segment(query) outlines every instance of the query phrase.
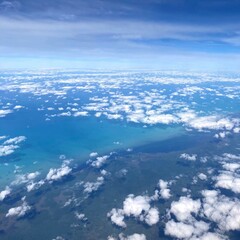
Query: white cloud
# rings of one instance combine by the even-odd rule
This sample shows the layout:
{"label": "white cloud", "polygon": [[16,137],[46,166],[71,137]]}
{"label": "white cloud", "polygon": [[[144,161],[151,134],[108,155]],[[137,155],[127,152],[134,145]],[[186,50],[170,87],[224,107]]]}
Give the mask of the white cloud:
{"label": "white cloud", "polygon": [[204,196],[203,201],[202,214],[206,217],[211,221],[215,222],[221,230],[225,231],[236,230],[240,230],[240,204],[239,200],[231,198],[229,198],[223,195],[219,195],[219,192],[214,190],[203,190],[202,192],[203,198]]}
{"label": "white cloud", "polygon": [[29,173],[18,175],[17,175],[15,180],[10,184],[15,185],[17,185],[25,183],[27,183],[33,180],[39,175],[41,174],[37,171],[35,172]]}
{"label": "white cloud", "polygon": [[200,209],[201,205],[200,200],[194,200],[188,197],[187,197],[181,196],[183,197],[180,197],[179,201],[175,201],[171,203],[171,205],[170,212],[174,214],[176,218],[180,221],[183,221],[188,219],[192,217],[192,213],[193,213],[197,214]]}
{"label": "white cloud", "polygon": [[23,204],[17,207],[11,208],[9,209],[7,215],[6,213],[6,217],[11,217],[15,216],[20,217],[24,216],[31,208],[27,203],[24,199]]}
{"label": "white cloud", "polygon": [[201,117],[198,117],[194,119],[189,121],[188,124],[190,126],[193,128],[201,130],[205,129],[216,130],[224,130],[224,129],[228,130],[232,130],[234,126],[234,124],[230,119],[226,118],[220,118],[216,116],[205,116]]}
{"label": "white cloud", "polygon": [[124,200],[123,205],[123,209],[112,209],[107,215],[111,220],[113,223],[121,227],[126,227],[126,223],[124,222],[124,218],[127,217],[133,217],[151,226],[155,224],[159,221],[159,213],[157,209],[158,208],[152,208],[150,205],[151,198],[147,196],[136,196],[136,197],[132,194],[131,194]]}
{"label": "white cloud", "polygon": [[167,124],[174,123],[178,122],[178,119],[174,116],[170,114],[153,114],[155,115],[148,116],[143,119],[142,122],[148,124]]}
{"label": "white cloud", "polygon": [[153,196],[150,198],[153,200],[158,200],[160,198],[165,199],[169,199],[171,196],[170,189],[168,188],[170,184],[170,183],[161,179],[160,178],[158,185],[159,189],[155,190],[155,192]]}
{"label": "white cloud", "polygon": [[123,210],[125,215],[127,216],[131,216],[138,217],[144,212],[148,212],[150,208],[150,206],[149,201],[150,201],[149,197],[145,196],[138,196],[134,197],[132,194],[128,196],[123,203]]}
{"label": "white cloud", "polygon": [[51,168],[48,173],[46,177],[46,180],[51,181],[56,181],[61,179],[66,176],[70,174],[72,170],[73,169],[68,166],[68,165],[70,162],[70,160],[65,160],[60,168],[55,169]]}
{"label": "white cloud", "polygon": [[76,117],[84,116],[88,116],[88,112],[86,111],[78,111],[74,113],[73,116]]}
{"label": "white cloud", "polygon": [[15,109],[19,109],[24,108],[24,106],[18,105],[17,105],[13,108]]}
{"label": "white cloud", "polygon": [[43,180],[39,180],[41,181],[35,182],[31,181],[26,187],[27,187],[27,190],[28,192],[38,189],[43,185],[44,185],[45,181]]}
{"label": "white cloud", "polygon": [[205,173],[200,173],[199,175],[198,173],[198,178],[202,180],[207,180],[207,175],[203,174]]}
{"label": "white cloud", "polygon": [[234,172],[238,169],[240,168],[240,164],[238,163],[223,163],[222,167],[226,170],[229,171]]}
{"label": "white cloud", "polygon": [[111,220],[111,222],[120,227],[126,228],[124,227],[126,227],[126,223],[124,221],[124,211],[122,209],[118,209],[114,208],[107,214],[107,218],[108,216]]}
{"label": "white cloud", "polygon": [[144,221],[150,226],[151,226],[159,222],[159,213],[158,209],[154,208],[150,208],[146,215],[146,216],[143,217],[143,221]]}
{"label": "white cloud", "polygon": [[83,221],[87,221],[88,220],[86,216],[84,215],[86,214],[75,212],[75,215],[78,220]]}
{"label": "white cloud", "polygon": [[101,168],[106,162],[109,157],[110,156],[107,155],[103,156],[97,157],[95,161],[91,162],[91,166],[95,167],[96,168]]}
{"label": "white cloud", "polygon": [[135,234],[130,235],[125,237],[123,234],[119,234],[119,240],[146,240],[146,236],[143,234],[133,233]]}
{"label": "white cloud", "polygon": [[98,153],[96,152],[92,152],[92,154],[91,152],[89,156],[92,158],[99,156],[98,155]]}
{"label": "white cloud", "polygon": [[0,194],[0,201],[3,201],[9,194],[10,196],[11,190],[8,186],[4,189],[6,190],[1,191]]}
{"label": "white cloud", "polygon": [[15,150],[16,149],[20,147],[16,145],[0,145],[0,157],[5,156],[12,154]]}
{"label": "white cloud", "polygon": [[19,137],[11,138],[7,140],[2,144],[6,145],[11,144],[15,144],[15,145],[20,143],[26,140],[26,137],[24,136],[17,136]]}
{"label": "white cloud", "polygon": [[166,235],[169,235],[178,239],[195,240],[200,240],[206,233],[209,229],[209,225],[206,223],[202,221],[196,221],[194,218],[192,221],[188,222],[176,222],[173,220],[171,220],[166,223],[165,230],[164,230]]}
{"label": "white cloud", "polygon": [[189,155],[191,154],[184,153],[180,155],[180,158],[191,161],[196,161],[197,157],[197,155],[195,154]]}
{"label": "white cloud", "polygon": [[96,181],[97,182],[86,182],[84,185],[84,192],[88,193],[89,194],[98,190],[100,186],[102,186],[104,182],[104,178],[101,176],[102,177],[98,177]]}
{"label": "white cloud", "polygon": [[6,110],[0,110],[0,117],[4,117],[9,114],[13,112],[13,111],[8,109]]}
{"label": "white cloud", "polygon": [[165,229],[164,231],[166,235],[171,235],[169,236],[175,237],[179,239],[184,239],[189,238],[193,235],[194,229],[194,227],[190,224],[188,224],[180,222],[176,222],[172,220],[171,220],[166,223]]}
{"label": "white cloud", "polygon": [[226,171],[215,177],[216,182],[215,186],[218,187],[231,190],[232,191],[236,193],[240,193],[240,176],[233,173],[229,171]]}

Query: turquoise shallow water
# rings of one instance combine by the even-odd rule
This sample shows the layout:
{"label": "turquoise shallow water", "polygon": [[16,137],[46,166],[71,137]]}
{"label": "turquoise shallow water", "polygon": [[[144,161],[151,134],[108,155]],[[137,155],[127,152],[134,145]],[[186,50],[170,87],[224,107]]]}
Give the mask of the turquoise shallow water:
{"label": "turquoise shallow water", "polygon": [[91,152],[97,152],[101,155],[115,150],[133,148],[139,145],[169,138],[177,135],[181,135],[184,131],[181,127],[169,127],[165,128],[153,127],[144,128],[141,126],[128,125],[121,122],[113,122],[105,120],[101,120],[94,118],[57,118],[50,121],[46,121],[40,118],[38,113],[35,115],[30,113],[32,119],[28,119],[29,113],[22,120],[22,115],[18,116],[17,114],[1,119],[0,131],[2,135],[7,135],[11,136],[22,135],[26,136],[27,140],[23,143],[21,148],[15,152],[15,155],[9,161],[8,157],[5,161],[9,166],[3,166],[0,170],[1,176],[6,176],[1,180],[2,187],[15,178],[14,170],[16,165],[22,166],[23,173],[39,171],[44,175],[48,172],[50,167],[58,167],[62,164],[58,156],[65,154],[68,158],[72,158],[79,164],[87,161]]}
{"label": "turquoise shallow water", "polygon": [[[178,224],[189,225],[188,229],[193,229],[190,237],[180,237],[187,240],[203,237],[204,233],[194,225],[200,221],[207,228],[206,232],[217,233],[218,239],[239,239],[240,223],[236,222],[235,229],[227,230],[222,227],[228,224],[227,216],[222,213],[223,224],[220,220],[214,222],[204,211],[202,190],[215,190],[219,195],[219,202],[223,201],[223,208],[227,210],[234,200],[236,210],[240,212],[239,185],[231,184],[240,180],[240,153],[240,120],[239,116],[240,90],[238,77],[211,75],[192,75],[168,73],[78,72],[52,72],[1,73],[0,96],[0,136],[7,136],[0,140],[1,153],[0,160],[0,239],[33,239],[55,239],[107,239],[111,236],[118,240],[121,233],[128,237],[134,233],[145,234],[146,239],[179,239],[165,232],[167,223],[174,221]],[[147,200],[151,207],[159,211],[158,221],[151,226],[137,215],[123,215],[127,228],[116,226],[107,215],[114,208],[121,209],[129,194],[144,197],[153,197],[156,190],[160,192],[158,183],[160,179],[165,180],[171,195],[165,199],[161,197],[154,200]],[[201,205],[198,210],[186,210],[187,218],[180,221],[176,213],[170,211],[171,205],[184,196]],[[98,152],[98,156],[107,155],[107,160],[98,168],[88,161],[91,152]],[[40,184],[35,190],[27,191],[28,184]],[[20,136],[25,136],[26,140],[19,143],[11,139]],[[3,155],[5,147],[13,149],[13,153]],[[50,171],[55,172],[55,181],[48,175]],[[219,187],[218,177],[226,173]],[[140,213],[143,219],[147,216],[145,210]],[[83,219],[76,218],[80,214],[85,214]],[[89,193],[86,188],[96,189]],[[5,196],[9,188],[11,192]],[[187,207],[192,204],[182,204]],[[236,165],[223,165],[229,163]]]}

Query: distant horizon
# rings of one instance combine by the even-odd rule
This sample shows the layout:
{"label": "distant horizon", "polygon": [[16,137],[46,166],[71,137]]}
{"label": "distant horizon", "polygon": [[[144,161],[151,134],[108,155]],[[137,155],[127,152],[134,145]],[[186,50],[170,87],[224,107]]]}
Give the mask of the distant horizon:
{"label": "distant horizon", "polygon": [[44,0],[40,2],[25,0],[12,1],[8,0],[0,0],[0,29],[1,33],[0,44],[0,69],[9,68],[43,68],[47,67],[56,68],[100,68],[129,69],[133,68],[144,69],[161,69],[215,71],[238,71],[240,67],[240,18],[239,14],[240,8],[239,0],[228,1],[224,0],[197,0],[193,2],[182,0],[152,0],[128,1],[114,2],[107,0],[74,1],[50,1]]}

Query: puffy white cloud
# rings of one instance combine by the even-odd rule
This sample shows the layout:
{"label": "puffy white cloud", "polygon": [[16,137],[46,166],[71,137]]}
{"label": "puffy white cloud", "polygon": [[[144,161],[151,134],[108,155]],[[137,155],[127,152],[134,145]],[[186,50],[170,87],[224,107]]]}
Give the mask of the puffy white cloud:
{"label": "puffy white cloud", "polygon": [[7,138],[7,136],[0,136],[0,141]]}
{"label": "puffy white cloud", "polygon": [[159,213],[158,209],[154,208],[150,208],[146,215],[146,216],[143,217],[143,221],[144,221],[150,226],[151,226],[159,222]]}
{"label": "puffy white cloud", "polygon": [[158,200],[160,198],[165,199],[169,199],[171,197],[170,190],[168,187],[169,187],[170,183],[161,179],[160,179],[158,184],[158,188],[160,189],[155,190],[155,192],[153,196],[150,198],[153,200]]}
{"label": "puffy white cloud", "polygon": [[37,171],[35,172],[29,173],[18,175],[17,175],[15,180],[10,184],[15,185],[19,185],[25,183],[27,183],[33,180],[39,175],[41,174]]}
{"label": "puffy white cloud", "polygon": [[240,193],[240,176],[233,173],[229,171],[226,171],[215,177],[216,182],[215,186],[218,187],[231,190],[232,191],[236,193]]}
{"label": "puffy white cloud", "polygon": [[215,237],[215,234],[207,233],[209,229],[209,225],[206,223],[202,221],[196,221],[195,219],[190,222],[176,222],[173,220],[171,220],[166,223],[165,230],[164,229],[165,234],[173,237],[178,239],[195,240],[201,240],[203,236],[210,236],[214,235]]}
{"label": "puffy white cloud", "polygon": [[124,211],[122,209],[118,209],[114,208],[106,215],[111,219],[112,223],[113,223],[118,226],[121,227],[125,228],[126,227],[126,223],[124,221]]}
{"label": "puffy white cloud", "polygon": [[143,119],[142,120],[143,123],[150,124],[167,124],[174,123],[178,122],[178,118],[177,118],[174,116],[170,114],[154,114],[149,116],[148,116]]}
{"label": "puffy white cloud", "polygon": [[192,240],[221,240],[226,239],[224,236],[224,238],[218,234],[216,233],[208,232],[206,233],[200,237],[194,237],[190,239]]}
{"label": "puffy white cloud", "polygon": [[205,116],[201,117],[197,117],[194,119],[189,121],[188,124],[191,127],[200,130],[208,129],[211,130],[224,130],[224,129],[228,130],[232,130],[234,126],[234,122],[227,118],[220,118],[217,116]]}
{"label": "puffy white cloud", "polygon": [[4,189],[6,190],[1,191],[0,194],[0,201],[3,201],[9,194],[10,196],[11,190],[8,186]]}
{"label": "puffy white cloud", "polygon": [[203,201],[202,214],[206,217],[211,221],[215,222],[221,230],[225,231],[236,230],[240,230],[240,204],[239,200],[235,199],[229,198],[223,195],[220,195],[218,191],[212,190],[203,190],[202,192],[203,198],[204,196]]}
{"label": "puffy white cloud", "polygon": [[84,185],[84,192],[90,194],[93,192],[97,191],[102,184],[103,186],[104,180],[105,179],[101,176],[102,177],[98,177],[96,181],[97,182],[86,182]]}
{"label": "puffy white cloud", "polygon": [[31,181],[26,187],[27,187],[27,190],[28,192],[38,189],[43,185],[44,185],[45,181],[43,180],[39,180],[41,181],[35,182]]}
{"label": "puffy white cloud", "polygon": [[6,217],[11,217],[15,216],[19,217],[23,217],[31,208],[27,203],[24,199],[23,204],[17,207],[11,208],[9,209],[7,215],[6,213]]}
{"label": "puffy white cloud", "polygon": [[189,238],[193,235],[194,229],[194,227],[190,224],[188,224],[180,222],[176,222],[173,220],[171,220],[166,223],[165,230],[164,229],[165,234],[170,236],[175,237],[179,239],[184,239]]}
{"label": "puffy white cloud", "polygon": [[11,138],[7,140],[3,143],[4,145],[15,144],[15,145],[20,143],[26,140],[26,137],[24,136],[19,136],[17,137]]}
{"label": "puffy white cloud", "polygon": [[224,160],[240,160],[240,156],[238,155],[233,154],[229,153],[224,153],[223,156]]}
{"label": "puffy white cloud", "polygon": [[126,227],[126,223],[124,222],[124,218],[125,216],[130,217],[134,217],[141,221],[142,221],[151,226],[155,224],[159,221],[159,213],[157,209],[158,208],[152,208],[150,204],[151,198],[147,196],[136,196],[136,197],[132,194],[131,194],[124,200],[123,205],[123,209],[113,209],[108,213],[108,217],[110,217],[112,222],[117,225],[121,227]]}
{"label": "puffy white cloud", "polygon": [[4,109],[0,110],[0,117],[4,117],[9,114],[13,112],[13,111],[8,109],[4,110],[2,110]]}
{"label": "puffy white cloud", "polygon": [[17,105],[13,108],[15,109],[19,109],[24,108],[24,106],[18,105]]}
{"label": "puffy white cloud", "polygon": [[12,154],[15,150],[16,149],[20,147],[16,145],[0,145],[0,157],[5,156]]}
{"label": "puffy white cloud", "polygon": [[132,194],[128,196],[123,203],[123,206],[124,214],[128,216],[132,216],[137,217],[141,215],[143,211],[144,212],[148,212],[150,208],[149,199],[147,196],[136,196],[135,198],[133,194]]}
{"label": "puffy white cloud", "polygon": [[200,173],[199,175],[198,173],[198,178],[202,180],[207,180],[207,175],[203,174],[205,173]]}
{"label": "puffy white cloud", "polygon": [[109,157],[110,156],[107,155],[103,156],[97,157],[95,161],[91,162],[91,166],[95,167],[96,168],[101,168],[106,162]]}
{"label": "puffy white cloud", "polygon": [[74,112],[73,116],[75,117],[84,116],[88,116],[88,112],[86,111],[76,111],[78,112]]}
{"label": "puffy white cloud", "polygon": [[71,162],[67,160],[65,160],[60,168],[55,169],[51,168],[48,173],[46,177],[46,180],[51,181],[56,181],[61,179],[65,176],[69,175],[71,173],[72,169],[67,165]]}
{"label": "puffy white cloud", "polygon": [[98,153],[96,152],[92,152],[92,154],[91,152],[89,156],[92,158],[99,156],[98,155]]}
{"label": "puffy white cloud", "polygon": [[[17,136],[19,137],[11,138],[9,139],[4,142],[3,145],[0,145],[0,157],[2,156],[6,156],[12,154],[15,150],[19,148],[20,147],[16,144],[18,144],[26,140],[26,137],[24,136]],[[6,137],[2,138],[3,139]]]}
{"label": "puffy white cloud", "polygon": [[75,212],[75,215],[78,220],[83,221],[87,221],[88,220],[86,216],[84,215],[86,214]]}
{"label": "puffy white cloud", "polygon": [[197,155],[195,154],[189,155],[191,154],[184,153],[180,155],[180,158],[191,161],[196,161],[197,159]]}
{"label": "puffy white cloud", "polygon": [[133,233],[135,234],[130,235],[125,237],[123,234],[119,234],[119,240],[146,240],[146,236],[143,234]]}
{"label": "puffy white cloud", "polygon": [[198,214],[197,213],[199,212],[201,205],[200,200],[194,200],[188,197],[187,197],[181,196],[183,197],[180,197],[179,201],[175,201],[171,203],[171,205],[170,212],[174,214],[177,219],[177,220],[182,221],[186,220],[192,217],[192,213]]}
{"label": "puffy white cloud", "polygon": [[234,172],[238,169],[240,168],[240,164],[238,163],[223,163],[222,167],[226,170],[229,171]]}

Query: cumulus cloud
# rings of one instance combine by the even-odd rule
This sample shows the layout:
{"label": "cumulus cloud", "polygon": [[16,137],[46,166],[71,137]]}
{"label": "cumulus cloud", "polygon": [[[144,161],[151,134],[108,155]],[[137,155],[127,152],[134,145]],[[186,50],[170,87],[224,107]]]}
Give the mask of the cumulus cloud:
{"label": "cumulus cloud", "polygon": [[41,181],[35,182],[31,181],[26,187],[28,192],[38,189],[43,185],[44,185],[45,181],[43,180],[39,180]]}
{"label": "cumulus cloud", "polygon": [[220,195],[218,191],[214,190],[204,190],[202,191],[203,199],[202,214],[206,217],[211,221],[215,222],[222,231],[239,230],[240,230],[240,204],[239,200],[231,198],[229,198],[223,195]]}
{"label": "cumulus cloud", "polygon": [[203,174],[205,173],[200,173],[199,175],[198,173],[198,178],[202,180],[207,180],[207,175]]}
{"label": "cumulus cloud", "polygon": [[127,226],[125,222],[124,221],[124,213],[123,209],[119,209],[113,208],[107,215],[107,217],[109,217],[111,221],[111,222],[120,227],[125,228]]}
{"label": "cumulus cloud", "polygon": [[188,124],[190,126],[193,128],[200,130],[208,129],[211,130],[224,130],[224,129],[228,130],[232,130],[235,125],[234,124],[230,119],[226,118],[220,118],[217,116],[205,116],[201,117],[198,117],[194,119],[189,121]]}
{"label": "cumulus cloud", "polygon": [[10,184],[15,185],[19,185],[24,183],[28,183],[33,180],[39,175],[40,175],[40,172],[36,171],[36,172],[29,173],[17,175],[15,180]]}
{"label": "cumulus cloud", "polygon": [[75,212],[75,215],[77,219],[84,222],[88,220],[86,216],[84,215],[86,214]]}
{"label": "cumulus cloud", "polygon": [[74,112],[73,116],[76,117],[84,116],[88,116],[88,112],[86,111],[76,111],[78,112]]}
{"label": "cumulus cloud", "polygon": [[0,146],[0,157],[2,156],[6,156],[12,154],[15,150],[19,148],[20,147],[16,144],[18,144],[26,140],[26,137],[24,136],[18,136],[18,137],[7,139],[9,140],[3,141],[5,142],[1,145]]}
{"label": "cumulus cloud", "polygon": [[179,239],[189,238],[193,235],[194,229],[194,227],[192,225],[183,223],[181,222],[176,222],[172,220],[171,220],[167,222],[165,228],[165,234],[170,236],[175,237]]}
{"label": "cumulus cloud", "polygon": [[19,146],[15,145],[9,145],[3,146],[5,145],[0,145],[0,157],[5,156],[12,154],[15,150],[19,148]]}
{"label": "cumulus cloud", "polygon": [[65,160],[60,168],[55,169],[51,168],[48,173],[46,177],[46,180],[51,181],[57,181],[68,175],[72,172],[72,167],[71,169],[68,165],[70,162],[66,160]]}
{"label": "cumulus cloud", "polygon": [[185,197],[183,196],[181,197],[180,197],[179,201],[175,201],[171,203],[170,213],[174,214],[177,219],[177,220],[182,221],[186,220],[190,218],[191,218],[193,213],[196,214],[199,212],[201,205],[200,200],[194,200],[189,197]]}
{"label": "cumulus cloud", "polygon": [[222,167],[226,170],[229,171],[234,172],[238,169],[240,168],[240,164],[238,163],[223,163]]}
{"label": "cumulus cloud", "polygon": [[178,119],[174,116],[170,114],[154,114],[149,116],[148,116],[143,119],[142,122],[148,124],[167,124],[174,123],[178,122]]}
{"label": "cumulus cloud", "polygon": [[1,191],[0,194],[0,201],[3,201],[6,197],[10,195],[11,191],[11,190],[8,186],[4,189],[6,190]]}
{"label": "cumulus cloud", "polygon": [[153,201],[154,200],[158,200],[160,198],[165,199],[169,199],[171,196],[170,190],[169,188],[170,182],[165,181],[161,179],[160,179],[158,184],[158,188],[160,189],[155,190],[155,192],[153,196],[151,197]]}
{"label": "cumulus cloud", "polygon": [[23,205],[21,205],[17,207],[11,208],[9,209],[7,215],[6,213],[6,217],[12,217],[14,216],[19,217],[23,217],[31,208],[24,199],[22,204]]}
{"label": "cumulus cloud", "polygon": [[236,193],[240,193],[240,176],[229,171],[226,171],[222,173],[215,177],[216,182],[215,185],[216,187],[225,188],[223,189],[228,189]]}
{"label": "cumulus cloud", "polygon": [[165,228],[165,234],[176,238],[179,239],[186,239],[191,240],[196,239],[202,239],[203,234],[205,234],[209,229],[209,225],[206,223],[202,221],[198,221],[194,220],[193,221],[188,223],[182,222],[176,222],[173,220],[171,220],[167,222]]}
{"label": "cumulus cloud", "polygon": [[15,144],[15,145],[20,143],[26,140],[26,137],[24,136],[17,136],[19,137],[11,138],[7,140],[2,144],[6,145],[11,144]]}
{"label": "cumulus cloud", "polygon": [[151,226],[155,224],[159,221],[159,212],[157,208],[151,207],[150,203],[151,199],[150,197],[146,196],[136,196],[136,197],[132,194],[131,194],[124,200],[123,204],[123,208],[121,209],[112,209],[107,215],[111,220],[112,222],[118,226],[122,227],[126,227],[126,223],[124,222],[124,218],[127,217],[132,217],[136,218],[141,221],[144,222],[150,226]]}
{"label": "cumulus cloud", "polygon": [[100,156],[96,158],[96,160],[91,162],[91,166],[95,167],[96,168],[101,168],[106,162],[109,157],[110,156],[106,155],[104,156]]}
{"label": "cumulus cloud", "polygon": [[98,155],[98,153],[96,152],[92,152],[92,154],[91,152],[89,156],[92,158],[99,156]]}
{"label": "cumulus cloud", "polygon": [[104,177],[100,176],[102,177],[98,177],[96,181],[97,182],[86,182],[84,185],[84,192],[90,194],[93,192],[97,191],[101,185],[102,186],[104,183]]}
{"label": "cumulus cloud", "polygon": [[184,153],[180,155],[180,158],[190,161],[196,161],[197,159],[197,155],[195,154],[189,155],[191,154]]}
{"label": "cumulus cloud", "polygon": [[144,221],[150,226],[151,226],[159,222],[159,213],[158,209],[154,208],[150,208],[146,215],[142,217],[142,221]]}
{"label": "cumulus cloud", "polygon": [[0,117],[4,117],[9,114],[13,112],[12,110],[7,109],[5,110],[0,110]]}
{"label": "cumulus cloud", "polygon": [[146,240],[146,236],[143,234],[133,233],[135,234],[130,235],[125,237],[123,234],[119,234],[119,240]]}

